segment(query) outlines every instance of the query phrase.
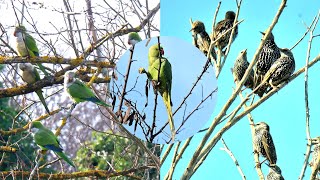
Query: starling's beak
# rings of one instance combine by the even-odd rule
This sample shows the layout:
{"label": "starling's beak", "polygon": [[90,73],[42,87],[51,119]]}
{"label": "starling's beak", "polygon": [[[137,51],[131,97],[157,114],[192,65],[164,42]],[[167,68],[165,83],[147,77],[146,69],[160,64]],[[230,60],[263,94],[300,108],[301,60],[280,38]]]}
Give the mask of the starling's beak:
{"label": "starling's beak", "polygon": [[261,34],[264,35],[265,35],[265,33],[260,31]]}
{"label": "starling's beak", "polygon": [[193,31],[194,29],[194,27],[190,29],[189,32]]}
{"label": "starling's beak", "polygon": [[250,124],[250,125],[255,126],[257,124],[251,123]]}
{"label": "starling's beak", "polygon": [[245,55],[247,53],[247,49],[246,48],[243,52]]}

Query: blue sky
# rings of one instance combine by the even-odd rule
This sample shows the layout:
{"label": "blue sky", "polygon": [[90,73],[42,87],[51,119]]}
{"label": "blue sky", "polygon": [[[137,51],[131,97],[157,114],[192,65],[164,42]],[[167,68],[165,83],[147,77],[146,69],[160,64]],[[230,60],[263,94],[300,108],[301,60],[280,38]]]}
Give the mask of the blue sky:
{"label": "blue sky", "polygon": [[[305,118],[304,89],[304,77],[300,76],[252,112],[255,122],[264,121],[268,123],[273,137],[277,152],[278,160],[277,164],[281,167],[284,178],[289,179],[297,179],[300,173],[304,159],[304,155],[306,147]],[[281,2],[280,0],[272,1],[243,1],[240,12],[239,19],[244,19],[245,21],[239,25],[239,33],[237,38],[233,44],[222,73],[218,80],[219,91],[217,105],[209,121],[206,126],[209,126],[213,118],[219,111],[232,92],[232,87],[235,87],[230,69],[233,65],[234,60],[240,51],[247,48],[248,60],[251,61],[253,55],[261,40],[261,35],[258,31],[265,31],[270,24]],[[212,1],[206,0],[201,2],[176,0],[177,1],[161,0],[161,36],[175,36],[192,43],[189,20],[190,16],[193,20],[200,20],[204,22],[207,32],[211,33],[211,29],[213,17],[218,1]],[[300,1],[289,1],[273,31],[277,45],[280,47],[292,47],[303,34],[306,30],[304,23],[310,24],[315,15],[319,12],[320,1],[312,0],[302,2]],[[223,136],[224,139],[238,160],[248,180],[249,179],[257,179],[252,151],[251,133],[247,117],[245,117]],[[227,154],[219,148],[224,146],[219,142],[207,158],[203,164],[193,176],[192,179],[240,179],[240,176],[233,162]],[[309,70],[309,97],[311,137],[319,136],[320,128],[319,94],[320,86],[318,82],[320,64],[317,64]],[[203,133],[195,135],[190,146],[179,163],[175,172],[174,179],[180,179],[180,177],[203,136]],[[296,70],[301,68],[305,63],[307,46],[309,35],[292,51],[296,61]],[[222,1],[221,7],[217,19],[218,21],[223,19],[225,12],[229,10],[237,11],[235,1]],[[320,38],[314,39],[313,48],[311,51],[311,59],[319,53],[319,49]],[[173,156],[169,156],[161,171],[161,177],[164,177]],[[266,165],[263,165],[263,171],[266,177],[268,171]],[[308,179],[310,175],[310,168],[308,167],[305,178]],[[316,28],[315,35],[320,33],[320,25]],[[230,109],[239,103],[238,98]],[[187,67],[190,64],[183,64]]]}
{"label": "blue sky", "polygon": [[[161,36],[160,41],[165,53],[164,56],[168,59],[172,66],[173,81],[172,88],[173,113],[176,110],[183,100],[200,74],[207,58],[196,48],[191,44],[175,37]],[[154,94],[152,88],[149,89],[148,107],[144,107],[146,101],[145,94],[145,90],[146,76],[138,74],[138,70],[141,66],[148,70],[148,53],[149,47],[157,43],[157,38],[152,38],[147,47],[145,46],[147,39],[137,44],[136,44],[133,56],[133,60],[130,73],[127,89],[128,90],[134,87],[134,90],[129,92],[126,97],[137,103],[137,107],[141,113],[146,113],[146,118],[145,122],[152,126],[154,103]],[[183,117],[186,117],[198,104],[202,100],[198,98],[202,95],[206,96],[217,87],[215,77],[210,75],[215,73],[211,67],[208,72],[204,74],[203,78],[196,87],[188,98],[186,102],[178,112],[174,115],[174,119],[176,130],[178,129],[182,122]],[[201,105],[198,111],[195,112],[184,124],[175,137],[181,141],[189,137],[202,128],[209,118],[214,108],[216,102],[215,98],[218,93],[214,93],[212,98],[210,98]],[[168,115],[163,103],[162,97],[158,95],[157,118],[156,125],[158,131],[167,121]],[[120,74],[125,74],[127,70],[127,66],[130,55],[129,49],[120,59],[117,68]],[[163,133],[158,135],[154,142],[159,143],[165,143],[169,140],[170,130],[169,126],[167,126]],[[130,131],[138,137],[145,140],[145,137],[140,128],[134,131],[134,126],[126,126]],[[119,75],[119,80],[115,82],[120,86],[124,82],[123,78]],[[200,108],[202,107],[211,107],[209,108]],[[188,66],[184,66],[184,64],[188,64]],[[206,88],[203,88],[205,84]]]}

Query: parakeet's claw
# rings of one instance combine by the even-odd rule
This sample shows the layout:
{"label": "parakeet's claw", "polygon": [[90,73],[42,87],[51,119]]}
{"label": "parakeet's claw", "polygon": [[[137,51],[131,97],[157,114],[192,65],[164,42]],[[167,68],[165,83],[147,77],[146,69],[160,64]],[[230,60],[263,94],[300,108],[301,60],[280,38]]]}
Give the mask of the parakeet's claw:
{"label": "parakeet's claw", "polygon": [[139,67],[139,73],[141,74],[146,73],[145,69],[141,67],[140,69]]}

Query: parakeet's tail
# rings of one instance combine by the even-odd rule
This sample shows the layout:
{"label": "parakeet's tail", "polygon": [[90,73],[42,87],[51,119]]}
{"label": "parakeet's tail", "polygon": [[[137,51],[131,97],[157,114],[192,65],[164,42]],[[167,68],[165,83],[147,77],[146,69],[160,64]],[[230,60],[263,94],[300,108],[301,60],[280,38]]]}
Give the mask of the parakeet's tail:
{"label": "parakeet's tail", "polygon": [[41,102],[45,108],[48,114],[50,115],[50,112],[47,106],[43,95],[41,90],[37,90],[36,92]]}
{"label": "parakeet's tail", "polygon": [[93,97],[85,99],[89,101],[90,101],[99,105],[107,107],[111,107],[111,105],[107,104],[96,97]]}
{"label": "parakeet's tail", "polygon": [[70,165],[74,167],[75,169],[75,166],[73,162],[62,152],[55,152],[55,153]]}
{"label": "parakeet's tail", "polygon": [[175,133],[176,135],[175,128],[173,119],[172,110],[171,102],[171,98],[169,94],[170,93],[164,92],[163,95],[163,100],[167,110],[169,122],[168,120],[168,124],[169,123],[172,135],[172,143],[175,139]]}
{"label": "parakeet's tail", "polygon": [[45,68],[41,63],[37,63],[37,65],[41,71],[46,75],[44,76],[49,76],[49,74],[45,69]]}

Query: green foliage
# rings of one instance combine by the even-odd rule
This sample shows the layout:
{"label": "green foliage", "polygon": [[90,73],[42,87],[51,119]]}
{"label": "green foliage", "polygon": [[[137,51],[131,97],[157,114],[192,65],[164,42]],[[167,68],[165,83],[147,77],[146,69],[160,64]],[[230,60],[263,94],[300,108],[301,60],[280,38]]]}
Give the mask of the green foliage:
{"label": "green foliage", "polygon": [[[93,132],[91,141],[87,141],[84,146],[79,149],[77,153],[77,158],[74,160],[77,162],[79,170],[88,170],[92,169],[105,170],[114,170],[118,172],[145,165],[146,161],[146,155],[138,147],[132,140],[118,136],[114,135]],[[157,175],[156,171],[149,171],[149,176],[153,178],[150,179],[154,179]],[[144,176],[144,171],[139,171],[134,174],[135,176],[142,177]],[[149,148],[154,148],[154,145],[150,144],[152,145],[148,145]],[[120,179],[127,179],[127,177],[121,177]]]}

